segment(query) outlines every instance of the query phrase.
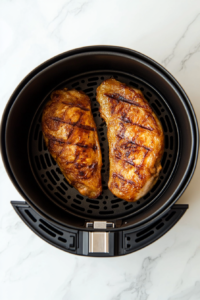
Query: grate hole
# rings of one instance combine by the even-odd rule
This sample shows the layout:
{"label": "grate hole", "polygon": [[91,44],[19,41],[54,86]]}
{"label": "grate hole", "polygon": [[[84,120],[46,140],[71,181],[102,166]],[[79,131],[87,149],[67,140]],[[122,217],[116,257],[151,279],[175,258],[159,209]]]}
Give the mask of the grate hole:
{"label": "grate hole", "polygon": [[174,211],[172,211],[166,218],[165,220],[168,221],[177,213]]}
{"label": "grate hole", "polygon": [[43,148],[46,152],[47,148],[46,144],[43,138]]}
{"label": "grate hole", "polygon": [[48,155],[46,152],[45,156],[46,162],[49,168],[50,166],[51,168],[51,163]]}
{"label": "grate hole", "polygon": [[158,230],[164,226],[164,223],[163,222],[159,224],[156,228]]}
{"label": "grate hole", "polygon": [[104,77],[101,77],[101,80],[104,80]]}
{"label": "grate hole", "polygon": [[152,193],[157,189],[161,182],[161,180],[158,180],[151,190]]}
{"label": "grate hole", "polygon": [[78,206],[74,204],[71,204],[72,207],[76,209],[81,211],[85,211],[86,210],[82,207]]}
{"label": "grate hole", "polygon": [[67,200],[63,197],[57,192],[55,192],[55,194],[59,199],[65,203],[67,203]]}
{"label": "grate hole", "polygon": [[58,240],[64,243],[67,243],[67,240],[63,238],[59,237],[58,236]]}
{"label": "grate hole", "polygon": [[86,202],[94,204],[99,204],[99,201],[98,200],[86,199]]}
{"label": "grate hole", "polygon": [[170,160],[167,160],[167,162],[163,170],[163,172],[165,175],[170,165]]}
{"label": "grate hole", "polygon": [[63,195],[65,195],[65,193],[59,186],[57,187],[56,187],[59,192]]}
{"label": "grate hole", "polygon": [[135,202],[138,204],[140,204],[140,201]]}
{"label": "grate hole", "polygon": [[169,144],[169,140],[167,135],[165,135],[165,148],[168,149]]}
{"label": "grate hole", "polygon": [[56,182],[48,170],[46,173],[46,174],[48,178],[52,183],[54,185],[56,185]]}
{"label": "grate hole", "polygon": [[110,214],[114,214],[114,211],[100,211],[99,214],[104,215],[102,214],[106,215]]}
{"label": "grate hole", "polygon": [[137,243],[147,238],[153,234],[154,234],[154,231],[153,230],[151,231],[139,238],[134,241]]}
{"label": "grate hole", "polygon": [[30,211],[26,209],[25,212],[28,216],[33,222],[36,222],[37,220],[30,212]]}
{"label": "grate hole", "polygon": [[125,206],[129,204],[129,202],[123,202],[124,207]]}
{"label": "grate hole", "polygon": [[34,140],[37,140],[38,136],[38,133],[40,125],[38,124],[37,123],[34,135]]}
{"label": "grate hole", "polygon": [[92,213],[92,210],[89,210],[86,212],[91,213]]}
{"label": "grate hole", "polygon": [[50,190],[53,191],[53,187],[49,184],[47,185]]}
{"label": "grate hole", "polygon": [[70,86],[75,87],[79,85],[79,82],[76,82],[74,83]]}
{"label": "grate hole", "polygon": [[71,199],[71,196],[67,196],[68,199]]}
{"label": "grate hole", "polygon": [[49,229],[52,231],[53,231],[58,234],[61,235],[63,235],[63,232],[60,231],[52,226],[43,220],[41,219],[40,218],[40,222],[44,225]]}
{"label": "grate hole", "polygon": [[170,150],[173,150],[173,136],[171,136],[170,139]]}
{"label": "grate hole", "polygon": [[58,168],[56,168],[57,173],[62,174],[61,170]]}
{"label": "grate hole", "polygon": [[150,195],[150,193],[146,194],[143,198],[145,201]]}
{"label": "grate hole", "polygon": [[142,91],[144,91],[144,88],[142,87],[139,89]]}
{"label": "grate hole", "polygon": [[73,199],[74,202],[80,205],[81,203],[81,201],[76,199]]}
{"label": "grate hole", "polygon": [[108,190],[108,187],[107,186],[103,186],[103,190]]}
{"label": "grate hole", "polygon": [[[95,77],[88,78],[88,81],[96,81],[100,78],[96,77]],[[96,82],[96,84],[97,84],[97,83]]]}
{"label": "grate hole", "polygon": [[92,86],[96,86],[97,84],[97,82],[92,82],[87,84],[88,87]]}
{"label": "grate hole", "polygon": [[56,237],[56,234],[47,229],[46,227],[41,224],[39,224],[39,226],[42,230],[48,234],[53,237]]}
{"label": "grate hole", "polygon": [[88,93],[88,95],[87,93],[88,97],[92,97],[93,95],[93,93]]}
{"label": "grate hole", "polygon": [[40,122],[38,123],[41,123],[42,117],[42,112],[41,114],[38,121]]}
{"label": "grate hole", "polygon": [[152,94],[149,92],[145,93],[150,97],[152,97]]}
{"label": "grate hole", "polygon": [[99,206],[95,205],[89,205],[89,207],[95,209],[99,209]]}
{"label": "grate hole", "polygon": [[76,90],[80,91],[82,89],[80,87],[76,87]]}
{"label": "grate hole", "polygon": [[125,210],[127,210],[133,207],[133,205],[131,204],[127,206],[126,205]]}
{"label": "grate hole", "polygon": [[56,181],[59,181],[60,179],[54,170],[51,170],[51,172],[54,177]]}
{"label": "grate hole", "polygon": [[161,121],[164,132],[167,132],[167,127],[165,122],[163,118],[161,116],[160,121]]}
{"label": "grate hole", "polygon": [[52,156],[50,154],[50,158],[51,160],[53,165],[56,165],[56,163]]}
{"label": "grate hole", "polygon": [[101,131],[100,136],[104,136],[104,132],[102,132]]}
{"label": "grate hole", "polygon": [[93,91],[93,88],[88,88],[82,91],[86,92],[84,93],[88,93]]}
{"label": "grate hole", "polygon": [[68,190],[67,186],[63,183],[60,184],[62,188],[66,191]]}
{"label": "grate hole", "polygon": [[[146,95],[145,98],[149,103],[150,101],[150,100]],[[156,108],[157,110],[157,107]]]}
{"label": "grate hole", "polygon": [[[158,100],[155,100],[156,104],[160,107],[162,107],[162,106]],[[161,111],[162,111],[162,110],[161,109]]]}
{"label": "grate hole", "polygon": [[47,167],[45,163],[44,158],[41,154],[40,157],[40,161],[43,168],[43,169],[47,169]]}
{"label": "grate hole", "polygon": [[136,88],[138,88],[138,84],[137,84],[133,82],[129,82],[130,85]]}
{"label": "grate hole", "polygon": [[99,130],[100,132],[104,130],[105,129],[101,128]]}
{"label": "grate hole", "polygon": [[81,200],[85,200],[83,199],[85,198],[80,195],[76,195],[77,198]]}
{"label": "grate hole", "polygon": [[113,208],[113,209],[119,207],[119,205],[117,204],[113,205],[110,207]]}
{"label": "grate hole", "polygon": [[42,131],[40,131],[39,136],[39,144],[38,145],[39,151],[42,151]]}
{"label": "grate hole", "polygon": [[127,244],[127,248],[130,248],[132,246],[129,244]]}
{"label": "grate hole", "polygon": [[65,178],[63,178],[64,182],[71,188],[73,188]]}
{"label": "grate hole", "polygon": [[38,156],[35,156],[35,160],[36,164],[38,170],[41,170],[41,167]]}
{"label": "grate hole", "polygon": [[127,241],[130,241],[131,238],[129,237],[127,237]]}
{"label": "grate hole", "polygon": [[162,115],[161,114],[160,110],[158,108],[155,104],[156,103],[152,103],[151,105],[154,109],[158,116]]}
{"label": "grate hole", "polygon": [[164,166],[167,156],[167,152],[164,152],[163,157],[161,163],[162,166]]}
{"label": "grate hole", "polygon": [[166,115],[165,114],[165,118],[168,125],[169,131],[170,132],[174,131],[172,130],[172,126],[168,116]]}
{"label": "grate hole", "polygon": [[124,201],[121,199],[113,199],[115,200],[111,200],[111,203],[115,204],[113,203],[118,203]]}
{"label": "grate hole", "polygon": [[93,109],[92,110],[93,113],[98,111],[98,108],[95,108]]}
{"label": "grate hole", "polygon": [[107,210],[107,208],[108,207],[104,206],[104,209]]}

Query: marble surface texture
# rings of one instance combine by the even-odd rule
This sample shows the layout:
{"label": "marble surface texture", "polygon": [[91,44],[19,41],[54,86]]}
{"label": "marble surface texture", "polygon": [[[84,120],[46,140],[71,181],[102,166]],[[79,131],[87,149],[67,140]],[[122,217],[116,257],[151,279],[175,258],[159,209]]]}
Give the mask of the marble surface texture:
{"label": "marble surface texture", "polygon": [[[0,160],[0,300],[7,300],[75,300],[79,299],[100,300],[200,300],[200,190],[199,186],[200,168],[198,164],[195,174],[188,188],[178,202],[190,204],[190,209],[173,229],[155,243],[137,252],[124,257],[104,259],[73,256],[57,249],[44,242],[28,229],[15,213],[10,204],[10,200],[23,200],[10,181]],[[43,0],[0,0],[0,110],[1,114],[12,92],[25,75],[42,62],[62,52],[81,46],[102,44],[123,46],[137,50],[153,58],[169,70],[177,79],[190,97],[198,118],[200,119],[200,0],[194,0],[122,0],[59,0],[55,1]]]}

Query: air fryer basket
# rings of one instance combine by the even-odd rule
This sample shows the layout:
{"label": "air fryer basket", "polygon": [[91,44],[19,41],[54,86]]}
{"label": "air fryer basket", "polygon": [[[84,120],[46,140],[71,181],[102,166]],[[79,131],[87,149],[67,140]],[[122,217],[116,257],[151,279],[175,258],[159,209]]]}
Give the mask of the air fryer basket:
{"label": "air fryer basket", "polygon": [[[53,222],[80,229],[85,228],[85,221],[97,220],[120,221],[114,230],[120,227],[136,226],[168,210],[171,205],[176,202],[187,186],[193,174],[196,164],[198,152],[198,128],[194,111],[188,98],[178,83],[165,69],[149,58],[137,52],[123,48],[107,46],[95,46],[82,48],[64,53],[46,62],[33,71],[24,79],[11,98],[3,116],[1,132],[3,159],[8,172],[13,182],[25,199],[33,208],[47,219]],[[162,161],[163,168],[156,184],[149,193],[135,203],[129,203],[113,196],[107,187],[109,166],[108,155],[108,144],[106,136],[106,127],[98,112],[98,104],[95,98],[95,92],[98,85],[104,80],[111,77],[126,83],[141,90],[162,123],[165,135],[165,149]],[[88,199],[79,194],[64,178],[57,165],[51,157],[44,143],[41,130],[41,116],[43,108],[53,90],[65,87],[82,90],[90,97],[92,104],[92,111],[97,125],[103,160],[102,176],[103,184],[103,194],[97,199]]]}

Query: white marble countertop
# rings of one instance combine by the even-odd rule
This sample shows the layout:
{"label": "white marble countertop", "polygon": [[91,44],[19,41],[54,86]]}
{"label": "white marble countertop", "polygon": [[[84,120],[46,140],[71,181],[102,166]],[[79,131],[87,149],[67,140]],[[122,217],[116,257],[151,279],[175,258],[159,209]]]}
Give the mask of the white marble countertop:
{"label": "white marble countertop", "polygon": [[[75,256],[59,250],[46,243],[33,233],[20,219],[16,214],[10,204],[10,200],[18,200],[22,199],[11,183],[0,160],[0,300],[47,300],[75,300],[79,299],[100,300],[200,300],[200,199],[199,190],[200,166],[198,165],[194,176],[188,188],[178,202],[190,204],[190,208],[176,226],[163,237],[151,245],[135,253],[122,257],[101,259]],[[179,81],[189,96],[196,112],[198,120],[200,118],[200,0],[140,0],[65,0],[49,1],[1,0],[0,5],[0,71],[1,77],[0,100],[0,110],[1,114],[12,92],[25,75],[42,62],[60,53],[77,47],[102,44],[123,46],[137,50],[153,58],[167,68]]]}

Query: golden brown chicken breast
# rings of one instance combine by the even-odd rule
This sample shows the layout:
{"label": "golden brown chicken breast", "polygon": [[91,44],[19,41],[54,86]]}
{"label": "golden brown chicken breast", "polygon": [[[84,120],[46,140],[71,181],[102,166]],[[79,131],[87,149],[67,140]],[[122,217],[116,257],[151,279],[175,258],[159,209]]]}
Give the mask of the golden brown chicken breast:
{"label": "golden brown chicken breast", "polygon": [[99,196],[102,190],[101,175],[102,160],[96,126],[92,115],[90,99],[86,94],[80,91],[63,89],[55,91],[51,94],[51,100],[46,105],[43,112],[42,121],[42,128],[44,139],[49,151],[59,166],[63,174],[69,183],[75,187],[81,194],[90,198],[95,198]]}
{"label": "golden brown chicken breast", "polygon": [[97,101],[101,104],[100,111],[101,115],[107,123],[107,133],[109,145],[109,151],[110,169],[108,186],[112,193],[118,197],[127,201],[136,201],[147,193],[152,187],[156,183],[159,173],[162,168],[160,162],[162,157],[164,146],[164,137],[162,127],[159,121],[142,94],[140,90],[135,89],[113,79],[108,79],[101,84],[97,89]]}

